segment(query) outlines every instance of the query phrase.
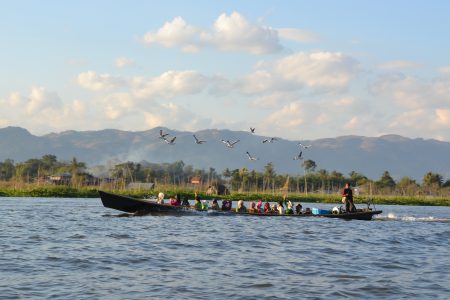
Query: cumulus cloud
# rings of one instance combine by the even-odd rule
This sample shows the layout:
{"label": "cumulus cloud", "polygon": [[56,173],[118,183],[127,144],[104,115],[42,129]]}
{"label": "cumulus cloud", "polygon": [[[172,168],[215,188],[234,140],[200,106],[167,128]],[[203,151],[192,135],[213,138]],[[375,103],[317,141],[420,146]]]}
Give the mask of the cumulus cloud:
{"label": "cumulus cloud", "polygon": [[98,74],[93,71],[88,71],[79,74],[77,78],[78,84],[83,88],[95,91],[105,91],[120,87],[126,84],[125,80],[119,77],[113,76],[109,74]]}
{"label": "cumulus cloud", "polygon": [[413,109],[429,107],[435,107],[438,105],[449,105],[450,101],[450,78],[445,76],[436,78],[430,81],[425,81],[413,76],[405,75],[401,73],[391,73],[382,75],[372,84],[370,89],[372,93],[379,96],[383,96],[393,100],[395,104],[402,108]]}
{"label": "cumulus cloud", "polygon": [[[280,43],[277,29],[250,22],[243,16],[236,12],[229,14],[221,14],[215,21],[211,29],[204,29],[190,25],[181,17],[176,17],[171,21],[166,23],[159,29],[155,32],[149,32],[144,35],[143,40],[147,45],[155,44],[159,44],[165,47],[180,47],[186,52],[198,52],[201,48],[210,47],[223,51],[240,52],[244,52],[252,54],[262,54],[278,52],[283,49]],[[300,38],[300,33],[291,31],[291,37]],[[303,33],[305,39],[307,34]]]}
{"label": "cumulus cloud", "polygon": [[309,43],[318,42],[320,38],[318,34],[317,33],[301,29],[295,28],[278,28],[277,30],[280,37],[286,39],[304,43]]}
{"label": "cumulus cloud", "polygon": [[450,75],[450,66],[446,66],[439,68],[439,72],[445,75]]}
{"label": "cumulus cloud", "polygon": [[397,61],[392,61],[386,62],[380,65],[379,68],[383,70],[393,71],[400,70],[408,69],[419,68],[421,65],[417,63],[409,61],[399,60],[395,60]]}
{"label": "cumulus cloud", "polygon": [[345,88],[358,71],[359,67],[359,63],[351,57],[341,53],[325,52],[319,52],[307,53],[299,52],[283,58],[277,62],[275,69],[283,78],[312,87],[321,88]]}
{"label": "cumulus cloud", "polygon": [[134,60],[126,57],[119,57],[115,59],[114,65],[119,69],[127,67],[132,66],[135,64]]}
{"label": "cumulus cloud", "polygon": [[149,32],[145,34],[143,39],[144,43],[151,45],[152,44],[159,44],[163,46],[168,48],[175,47],[182,47],[185,51],[190,52],[196,52],[198,47],[196,44],[198,39],[198,36],[201,30],[191,25],[187,24],[185,20],[181,17],[176,17],[171,21],[164,24],[160,29],[155,32]]}
{"label": "cumulus cloud", "polygon": [[259,64],[256,70],[244,77],[239,86],[241,91],[245,94],[251,95],[284,91],[291,91],[295,92],[306,88],[310,91],[317,92],[341,92],[347,89],[352,79],[358,74],[360,67],[358,62],[353,58],[340,53],[324,52],[313,52],[311,53],[299,52],[284,57],[270,64]]}
{"label": "cumulus cloud", "polygon": [[102,99],[103,105],[103,110],[105,114],[108,119],[115,120],[119,118],[124,115],[133,111],[136,105],[133,97],[126,93],[118,93],[114,94],[108,95]]}
{"label": "cumulus cloud", "polygon": [[253,54],[261,54],[279,52],[282,48],[279,42],[278,33],[275,29],[251,23],[244,17],[237,12],[233,12],[231,15],[223,14],[218,17],[214,24],[212,32],[204,32],[201,37],[207,44],[212,45],[223,51],[241,51]]}
{"label": "cumulus cloud", "polygon": [[61,100],[57,94],[52,92],[47,91],[44,87],[33,87],[29,96],[28,101],[26,105],[26,112],[30,115],[42,112],[44,110],[54,110],[60,108],[62,104]]}
{"label": "cumulus cloud", "polygon": [[142,98],[147,97],[161,97],[168,98],[180,95],[186,95],[198,93],[205,89],[208,83],[207,77],[195,71],[169,71],[164,73],[159,76],[150,79],[140,78],[134,78],[131,84],[135,95]]}

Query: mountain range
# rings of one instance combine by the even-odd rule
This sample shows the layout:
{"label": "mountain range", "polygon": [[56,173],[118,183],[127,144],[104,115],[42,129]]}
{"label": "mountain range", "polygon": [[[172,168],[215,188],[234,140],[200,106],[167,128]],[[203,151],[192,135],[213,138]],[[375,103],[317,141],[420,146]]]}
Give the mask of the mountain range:
{"label": "mountain range", "polygon": [[[226,168],[233,169],[246,167],[248,169],[262,171],[267,163],[272,162],[277,173],[294,175],[303,174],[302,161],[292,159],[302,151],[303,159],[311,159],[316,163],[317,169],[334,170],[347,175],[351,171],[359,172],[372,179],[378,179],[386,169],[396,179],[406,176],[419,180],[429,171],[441,174],[445,179],[450,177],[450,142],[418,138],[411,139],[397,135],[386,135],[378,137],[350,136],[312,140],[295,141],[278,138],[271,143],[261,141],[272,138],[245,131],[237,131],[210,129],[193,132],[172,130],[162,127],[158,127],[145,131],[134,132],[109,129],[94,131],[67,131],[37,136],[20,127],[0,128],[0,160],[10,159],[19,162],[32,158],[39,158],[46,154],[56,155],[59,160],[70,160],[74,157],[92,167],[110,162],[145,161],[156,163],[172,162],[181,160],[186,164],[194,167],[207,169],[211,167],[220,172]],[[174,145],[169,145],[158,136],[161,129],[172,137],[177,136]],[[233,148],[229,148],[220,140],[240,140]],[[207,143],[196,145],[193,134]],[[251,162],[247,157],[246,151],[258,159]],[[304,145],[312,145],[307,149],[303,149],[298,145],[299,141]]]}

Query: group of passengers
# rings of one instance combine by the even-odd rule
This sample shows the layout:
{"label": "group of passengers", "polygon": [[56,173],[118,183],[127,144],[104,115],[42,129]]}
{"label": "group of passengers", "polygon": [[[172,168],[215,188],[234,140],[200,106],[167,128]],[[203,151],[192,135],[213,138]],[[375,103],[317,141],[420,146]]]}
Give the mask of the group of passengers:
{"label": "group of passengers", "polygon": [[[283,196],[283,199],[272,205],[267,201],[264,205],[261,199],[258,203],[250,202],[248,210],[243,200],[239,200],[235,209],[235,212],[255,214],[272,214],[289,215],[298,214],[296,215],[305,214],[311,214],[311,209],[307,208],[303,209],[301,204],[299,203],[294,207],[291,201],[287,200]],[[206,210],[210,209],[213,210],[232,211],[232,200],[222,200],[222,204],[221,208],[215,198],[209,203],[205,200],[201,200],[199,196],[195,193],[195,201],[192,207],[197,210]],[[353,197],[352,190],[349,183],[346,183],[345,187],[342,193],[342,200],[346,207],[346,212],[355,212],[356,208],[353,202]],[[178,193],[174,198],[170,196],[169,203],[170,205],[177,206],[191,207],[187,196],[184,196],[183,201]],[[164,194],[159,192],[156,203],[160,204],[164,204]]]}
{"label": "group of passengers", "polygon": [[[283,215],[285,214],[289,215],[296,214],[310,214],[311,210],[307,207],[304,211],[300,202],[295,207],[290,200],[280,200],[276,203],[271,205],[268,201],[263,206],[263,201],[261,200],[257,203],[251,201],[248,208],[246,207],[243,200],[239,200],[235,209],[235,212],[244,212],[252,214],[279,214]],[[221,207],[216,199],[211,200],[209,204],[206,200],[201,200],[197,193],[195,196],[194,205],[191,206],[187,196],[185,196],[182,201],[180,195],[178,194],[174,197],[169,197],[169,204],[175,206],[191,207],[197,210],[206,210],[210,209],[213,210],[232,211],[232,200],[222,200],[222,204]],[[157,204],[164,204],[164,193],[158,193]]]}
{"label": "group of passengers", "polygon": [[307,207],[304,211],[300,202],[295,207],[294,211],[294,206],[291,201],[281,200],[274,204],[267,202],[263,205],[261,199],[258,203],[252,202],[254,201],[250,202],[248,210],[245,206],[243,200],[239,200],[237,205],[236,212],[247,212],[251,214],[278,214],[282,215],[305,214],[310,214],[311,210]]}

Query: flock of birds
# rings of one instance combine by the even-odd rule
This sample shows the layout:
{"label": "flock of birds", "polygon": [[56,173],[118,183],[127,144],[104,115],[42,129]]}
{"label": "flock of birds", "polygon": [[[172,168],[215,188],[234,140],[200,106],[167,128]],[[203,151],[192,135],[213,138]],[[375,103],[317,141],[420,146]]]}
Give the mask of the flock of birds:
{"label": "flock of birds", "polygon": [[[163,140],[168,144],[170,145],[174,145],[175,144],[176,136],[173,137],[169,139],[169,133],[164,133],[162,129],[161,128],[159,138]],[[298,143],[300,150],[299,154],[294,157],[293,156],[293,160],[303,160],[303,150],[309,148],[313,145],[303,145],[302,143]],[[223,140],[222,138],[221,142],[225,144],[226,147],[230,148],[234,148],[234,146],[241,140]],[[277,141],[278,141],[278,139],[274,137],[273,137],[262,140],[262,143],[273,143]],[[193,133],[193,137],[196,144],[203,144],[207,142],[206,140],[201,140],[194,134]],[[254,156],[252,156],[247,150],[246,154],[248,158],[251,161],[255,161],[260,159]],[[250,131],[253,135],[255,132],[255,128],[250,127]]]}

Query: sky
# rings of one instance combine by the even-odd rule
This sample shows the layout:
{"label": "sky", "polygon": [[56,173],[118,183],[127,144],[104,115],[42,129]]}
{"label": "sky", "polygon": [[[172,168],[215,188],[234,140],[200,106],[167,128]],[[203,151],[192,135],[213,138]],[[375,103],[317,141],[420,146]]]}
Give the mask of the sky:
{"label": "sky", "polygon": [[3,1],[0,16],[0,127],[21,126],[38,135],[69,130],[99,130],[109,128],[132,131],[140,131],[162,126],[177,130],[196,131],[206,129],[248,130],[255,126],[257,134],[296,140],[314,139],[351,135],[378,136],[386,134],[397,134],[413,138],[419,137],[450,141],[450,1],[388,0],[372,1],[148,1],[27,1]]}

